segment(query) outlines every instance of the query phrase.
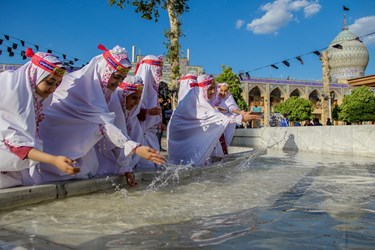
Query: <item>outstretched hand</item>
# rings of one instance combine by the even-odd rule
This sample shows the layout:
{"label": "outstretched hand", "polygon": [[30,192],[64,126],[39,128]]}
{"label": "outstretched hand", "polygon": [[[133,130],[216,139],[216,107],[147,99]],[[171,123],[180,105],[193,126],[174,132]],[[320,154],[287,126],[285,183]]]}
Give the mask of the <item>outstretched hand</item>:
{"label": "outstretched hand", "polygon": [[146,146],[140,146],[135,149],[135,153],[142,158],[146,159],[159,165],[165,163],[165,159],[164,156],[160,155],[160,152],[150,147]]}
{"label": "outstretched hand", "polygon": [[250,113],[252,112],[247,112],[245,113],[244,113],[243,117],[243,121],[246,122],[253,120],[261,120],[261,117],[258,115]]}
{"label": "outstretched hand", "polygon": [[76,174],[80,172],[80,168],[74,167],[71,165],[77,162],[67,157],[63,156],[55,156],[53,161],[53,165],[54,165],[59,169],[68,174]]}

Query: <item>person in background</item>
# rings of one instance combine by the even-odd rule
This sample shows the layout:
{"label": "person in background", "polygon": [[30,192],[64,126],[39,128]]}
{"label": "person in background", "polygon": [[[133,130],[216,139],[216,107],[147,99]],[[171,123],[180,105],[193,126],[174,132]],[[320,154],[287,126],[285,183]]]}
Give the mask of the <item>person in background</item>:
{"label": "person in background", "polygon": [[301,120],[297,117],[293,124],[293,126],[301,126],[300,121],[298,120]]}
{"label": "person in background", "polygon": [[313,117],[313,125],[316,126],[322,126],[322,125],[319,120],[319,119],[315,117],[314,119]]}
{"label": "person in background", "polygon": [[289,127],[289,123],[288,114],[283,114],[283,118],[281,120],[280,126],[283,127]]}
{"label": "person in background", "polygon": [[43,103],[56,89],[60,84],[65,73],[65,69],[60,61],[56,57],[49,53],[38,52],[34,53],[29,47],[26,51],[26,56],[31,57],[31,61],[14,71],[7,71],[0,73],[0,80],[2,87],[0,94],[0,107],[1,111],[0,120],[0,188],[7,188],[22,185],[30,185],[34,183],[29,173],[29,168],[36,166],[41,162],[50,163],[52,167],[61,171],[69,175],[74,174],[79,172],[79,168],[73,167],[74,161],[68,157],[43,152],[43,144],[39,134],[39,127],[40,123],[44,118],[44,114],[42,113]]}
{"label": "person in background", "polygon": [[332,125],[331,119],[329,118],[327,118],[326,125],[328,126]]}
{"label": "person in background", "polygon": [[54,93],[52,103],[46,109],[47,118],[41,125],[42,130],[41,137],[45,142],[49,153],[56,154],[62,152],[66,152],[68,156],[76,161],[81,170],[79,174],[70,177],[63,172],[54,170],[49,164],[41,164],[41,171],[33,171],[32,175],[34,180],[39,183],[54,181],[76,179],[86,179],[98,176],[99,172],[99,164],[97,152],[95,146],[104,136],[111,143],[121,149],[122,159],[135,154],[141,157],[159,164],[164,162],[164,158],[154,149],[131,140],[126,134],[125,120],[118,118],[113,110],[119,110],[120,100],[111,98],[117,97],[113,93],[126,76],[131,67],[126,50],[119,46],[115,46],[112,50],[108,50],[102,45],[97,46],[104,52],[95,57],[83,68],[68,74],[64,78],[59,89]]}
{"label": "person in background", "polygon": [[213,97],[215,90],[214,78],[210,75],[199,75],[196,82],[192,82],[190,85],[192,88],[179,103],[172,115],[169,123],[167,132],[168,150],[168,162],[174,164],[198,166],[204,165],[210,163],[212,159],[218,156],[223,157],[226,145],[221,144],[221,155],[213,154],[221,136],[229,123],[238,123],[245,122],[252,119],[256,119],[258,117],[248,113],[244,115],[238,115],[226,116],[212,106],[209,100]]}

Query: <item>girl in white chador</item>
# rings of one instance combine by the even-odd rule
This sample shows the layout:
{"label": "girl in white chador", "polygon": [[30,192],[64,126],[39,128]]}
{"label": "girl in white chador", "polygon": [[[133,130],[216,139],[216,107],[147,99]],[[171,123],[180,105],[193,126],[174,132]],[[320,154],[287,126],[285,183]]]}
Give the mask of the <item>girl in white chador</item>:
{"label": "girl in white chador", "polygon": [[[158,163],[163,163],[163,157],[158,154],[156,150],[146,146],[139,146],[139,143],[132,141],[125,135],[126,129],[124,121],[115,117],[115,112],[111,111],[108,104],[111,103],[111,109],[116,109],[116,104],[120,105],[117,96],[112,94],[126,76],[131,66],[125,49],[118,46],[108,51],[103,45],[97,47],[105,52],[93,58],[90,63],[81,69],[66,75],[59,89],[54,93],[52,103],[46,110],[47,118],[41,125],[43,130],[41,134],[50,153],[66,152],[70,158],[77,160],[77,166],[81,169],[80,173],[74,176],[68,176],[61,171],[57,171],[47,164],[41,164],[41,172],[33,171],[32,175],[35,181],[42,182],[72,179],[86,179],[97,175],[99,164],[94,146],[104,136],[117,147],[121,148],[125,158],[133,153]],[[111,100],[112,96],[117,98]]]}
{"label": "girl in white chador", "polygon": [[[229,90],[229,85],[226,83],[218,83],[217,86],[216,92],[212,99],[210,101],[212,105],[224,114],[228,116],[233,115],[244,115],[246,111],[242,111],[238,106],[233,96],[232,95]],[[228,124],[227,128],[225,129],[224,136],[226,145],[230,145],[231,142],[235,132],[236,126],[235,122],[231,124]]]}
{"label": "girl in white chador", "polygon": [[189,83],[196,82],[197,78],[197,76],[192,73],[189,73],[187,74],[178,80],[179,85],[178,98],[178,103],[182,100],[189,91],[191,88]]}
{"label": "girl in white chador", "polygon": [[[241,121],[251,119],[248,116],[242,117],[242,115],[230,116],[226,116],[212,106],[209,102],[214,93],[215,87],[213,76],[207,75],[201,75],[197,78],[197,82],[192,82],[190,85],[192,88],[180,102],[174,111],[168,126],[168,162],[174,164],[183,164],[181,165],[191,164],[194,166],[204,165],[210,162],[213,156],[218,156],[222,158],[224,149],[214,150],[218,143],[220,137],[229,123],[240,123]],[[214,151],[218,153],[213,154]]]}
{"label": "girl in white chador", "polygon": [[43,148],[39,135],[39,124],[45,116],[42,114],[43,102],[57,87],[60,84],[65,71],[61,62],[52,54],[39,52],[34,54],[31,49],[26,49],[26,55],[32,57],[30,61],[15,71],[7,71],[0,73],[0,80],[2,87],[2,91],[0,91],[0,110],[1,108],[0,120],[0,188],[4,188],[21,185],[29,185],[33,183],[28,168],[35,166],[39,162],[45,162],[53,165],[52,168],[61,170],[68,174],[79,173],[79,169],[72,167],[73,161],[67,157],[52,155],[42,152]]}
{"label": "girl in white chador", "polygon": [[[140,63],[137,65],[136,76],[143,78],[144,87],[141,99],[140,109],[137,114],[139,119],[140,125],[143,133],[142,144],[147,145],[153,148],[160,150],[160,147],[157,135],[158,128],[161,124],[162,120],[161,108],[158,99],[158,90],[162,75],[162,71],[163,61],[161,56],[148,55],[142,59]],[[136,167],[137,170],[141,171],[155,168],[155,164],[151,162],[141,159]]]}
{"label": "girl in white chador", "polygon": [[[140,102],[143,88],[143,81],[140,77],[132,76],[127,76],[115,91],[115,93],[108,106],[111,111],[115,112],[116,115],[115,120],[115,124],[122,124],[121,128],[126,128],[126,131],[121,131],[132,140],[139,143],[143,136],[137,116],[134,114],[139,103]],[[105,137],[103,137],[96,146],[97,153],[99,161],[99,175],[124,174],[127,178],[128,183],[131,187],[137,184],[134,177],[133,168],[139,160],[138,155],[132,155],[132,157],[125,157],[121,154],[122,150],[114,145]]]}

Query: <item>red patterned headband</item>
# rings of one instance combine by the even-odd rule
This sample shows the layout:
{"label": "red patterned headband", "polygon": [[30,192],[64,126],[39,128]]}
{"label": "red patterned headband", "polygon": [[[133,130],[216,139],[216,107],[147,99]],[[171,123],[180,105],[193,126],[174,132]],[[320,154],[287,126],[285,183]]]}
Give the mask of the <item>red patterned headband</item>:
{"label": "red patterned headband", "polygon": [[32,63],[38,67],[48,72],[53,75],[60,77],[64,77],[62,76],[66,73],[66,69],[58,66],[56,64],[49,62],[46,60],[45,60],[34,53],[31,48],[27,48],[25,54],[28,57],[32,57],[31,60]]}
{"label": "red patterned headband", "polygon": [[198,83],[190,83],[190,87],[204,87],[210,85],[215,81],[213,80],[215,79],[212,78],[208,79]]}
{"label": "red patterned headband", "polygon": [[143,90],[144,84],[129,84],[124,82],[120,84],[119,87],[124,90],[132,91]]}
{"label": "red patterned headband", "polygon": [[193,80],[197,80],[197,77],[193,75],[185,75],[185,76],[179,79],[178,82],[180,82],[184,80],[189,80],[189,79]]}
{"label": "red patterned headband", "polygon": [[122,73],[127,74],[131,68],[131,65],[130,67],[126,67],[120,64],[112,55],[110,51],[105,48],[102,44],[99,44],[98,47],[98,49],[105,51],[103,54],[103,56],[106,61],[112,68],[113,69]]}

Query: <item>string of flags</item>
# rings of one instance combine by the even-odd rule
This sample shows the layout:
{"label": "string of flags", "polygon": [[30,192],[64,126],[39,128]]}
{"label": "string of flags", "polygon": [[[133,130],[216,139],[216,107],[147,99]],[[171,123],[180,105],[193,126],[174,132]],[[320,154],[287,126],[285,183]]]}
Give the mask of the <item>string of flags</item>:
{"label": "string of flags", "polygon": [[[329,47],[326,47],[321,49],[317,50],[294,57],[286,59],[276,63],[270,64],[262,67],[256,68],[245,72],[241,72],[240,71],[239,76],[241,80],[245,80],[245,75],[247,79],[250,79],[250,72],[251,72],[270,67],[274,69],[279,69],[278,65],[282,63],[284,65],[287,67],[290,67],[290,61],[294,59],[295,59],[302,65],[304,65],[304,60],[303,62],[302,57],[310,54],[314,54],[318,56],[320,60],[322,56],[321,51],[325,50]],[[361,38],[368,36],[374,35],[375,31],[370,33],[369,33],[360,37],[358,37],[332,45],[331,47],[337,49],[343,49],[344,45],[344,43],[355,40],[362,42]]]}
{"label": "string of flags", "polygon": [[[31,43],[21,39],[5,34],[0,34],[0,56],[3,52],[7,52],[9,57],[13,57],[17,54],[21,56],[23,61],[27,58],[25,54],[26,47],[32,47],[39,51],[40,47],[39,45]],[[69,56],[68,55],[51,49],[46,49],[47,53],[52,53],[57,57],[63,62],[65,66],[72,68],[70,69],[76,68],[80,68],[89,63],[85,60],[82,60],[78,58]],[[79,67],[78,64],[82,64]]]}

